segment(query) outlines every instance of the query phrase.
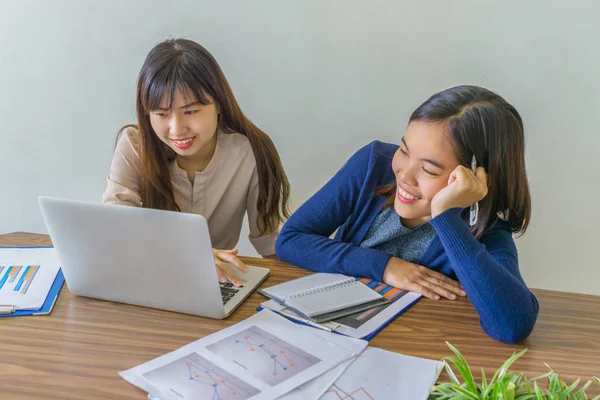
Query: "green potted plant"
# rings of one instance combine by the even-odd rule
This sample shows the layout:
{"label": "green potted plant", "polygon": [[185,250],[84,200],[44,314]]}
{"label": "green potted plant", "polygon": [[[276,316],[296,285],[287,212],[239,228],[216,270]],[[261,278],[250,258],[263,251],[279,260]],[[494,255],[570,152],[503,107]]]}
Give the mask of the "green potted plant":
{"label": "green potted plant", "polygon": [[[578,389],[579,379],[570,385],[564,382],[559,375],[547,365],[550,371],[544,375],[529,379],[522,374],[517,374],[509,371],[510,366],[527,351],[527,349],[512,355],[494,374],[492,378],[488,381],[482,368],[481,373],[482,377],[480,383],[476,383],[470,367],[460,352],[449,343],[445,342],[457,357],[447,357],[443,359],[450,382],[438,382],[432,389],[429,400],[552,400],[578,400],[589,399],[585,392],[592,383],[590,380]],[[547,387],[541,387],[537,382],[547,378]],[[461,383],[451,366],[455,367],[462,379]],[[600,400],[599,394],[591,400]],[[594,377],[595,382],[600,384],[600,379]]]}

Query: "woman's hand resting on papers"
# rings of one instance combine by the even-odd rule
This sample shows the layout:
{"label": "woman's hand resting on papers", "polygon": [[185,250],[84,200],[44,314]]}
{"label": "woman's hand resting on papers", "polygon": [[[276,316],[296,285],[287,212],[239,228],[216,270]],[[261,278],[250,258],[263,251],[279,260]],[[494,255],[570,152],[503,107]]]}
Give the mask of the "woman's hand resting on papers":
{"label": "woman's hand resting on papers", "polygon": [[392,257],[387,264],[383,276],[384,283],[401,289],[416,292],[421,294],[428,298],[438,300],[440,296],[454,300],[458,296],[467,296],[460,283],[428,268],[412,263],[406,261],[396,257]]}
{"label": "woman's hand resting on papers", "polygon": [[243,285],[240,279],[236,275],[230,265],[231,264],[244,273],[248,272],[247,266],[237,257],[238,249],[228,250],[218,250],[213,248],[213,253],[219,282],[224,283],[228,281],[239,287]]}

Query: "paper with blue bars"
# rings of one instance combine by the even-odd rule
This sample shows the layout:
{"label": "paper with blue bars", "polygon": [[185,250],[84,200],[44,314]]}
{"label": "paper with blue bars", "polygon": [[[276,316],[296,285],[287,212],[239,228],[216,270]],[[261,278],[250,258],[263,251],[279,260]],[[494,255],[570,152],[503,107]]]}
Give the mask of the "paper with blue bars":
{"label": "paper with blue bars", "polygon": [[17,310],[37,310],[41,308],[57,275],[60,268],[54,248],[0,248],[0,307],[11,307]]}

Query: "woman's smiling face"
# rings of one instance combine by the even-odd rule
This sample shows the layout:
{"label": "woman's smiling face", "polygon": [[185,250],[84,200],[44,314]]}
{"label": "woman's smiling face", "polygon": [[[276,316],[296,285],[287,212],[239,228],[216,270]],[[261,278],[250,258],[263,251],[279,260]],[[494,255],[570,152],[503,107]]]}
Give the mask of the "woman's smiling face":
{"label": "woman's smiling face", "polygon": [[396,176],[397,185],[394,203],[394,209],[401,217],[404,225],[408,227],[414,227],[426,222],[431,218],[431,202],[435,195],[447,185],[450,174],[459,164],[454,154],[454,150],[447,136],[447,125],[443,123],[435,123],[423,121],[414,121],[409,124],[399,148],[392,159],[392,168]]}

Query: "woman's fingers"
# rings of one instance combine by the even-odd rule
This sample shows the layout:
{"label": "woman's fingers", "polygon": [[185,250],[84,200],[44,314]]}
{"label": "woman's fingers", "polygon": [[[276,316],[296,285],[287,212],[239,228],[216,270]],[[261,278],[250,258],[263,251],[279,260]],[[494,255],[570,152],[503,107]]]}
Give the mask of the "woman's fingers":
{"label": "woman's fingers", "polygon": [[405,289],[410,291],[419,293],[426,297],[430,299],[438,300],[440,297],[438,294],[431,290],[427,287],[426,286],[416,282],[408,284],[405,288]]}
{"label": "woman's fingers", "polygon": [[458,282],[440,273],[420,265],[408,262],[398,258],[392,257],[386,266],[383,276],[385,283],[403,290],[407,290],[419,293],[431,299],[439,299],[441,296],[449,299],[455,299],[459,296],[466,296],[464,289]]}
{"label": "woman's fingers", "polygon": [[[249,271],[247,267],[235,254],[226,252],[219,252],[218,251],[217,256],[221,261],[232,264],[239,270],[245,273]],[[235,252],[237,252],[237,249],[234,249]]]}
{"label": "woman's fingers", "polygon": [[435,273],[435,271],[430,271],[431,273],[425,274],[425,279],[429,282],[434,285],[442,288],[459,296],[466,296],[466,294],[460,283],[445,276],[441,274]]}
{"label": "woman's fingers", "polygon": [[230,250],[217,250],[215,251],[222,252],[232,254],[233,254],[237,255],[238,253],[238,249],[232,249]]}
{"label": "woman's fingers", "polygon": [[411,287],[409,290],[415,291],[433,299],[437,299],[443,297],[454,300],[459,296],[464,296],[465,292],[459,283],[441,274],[423,267],[420,267],[409,281]]}
{"label": "woman's fingers", "polygon": [[220,282],[223,283],[228,280],[236,286],[242,286],[243,284],[241,280],[237,276],[231,266],[232,265],[239,270],[245,273],[248,272],[248,267],[237,257],[238,249],[226,250],[219,250],[213,249],[213,253],[217,270],[217,274]]}
{"label": "woman's fingers", "polygon": [[[218,260],[216,260],[217,269],[219,270],[226,279],[225,281],[228,280],[236,286],[241,286],[243,285],[241,281],[237,276],[233,270],[229,265],[228,263]],[[218,280],[222,283],[224,283],[225,282],[220,279]]]}
{"label": "woman's fingers", "polygon": [[456,295],[450,291],[429,281],[425,279],[422,280],[418,282],[418,284],[426,288],[432,292],[442,297],[444,297],[451,300],[455,300],[456,299]]}
{"label": "woman's fingers", "polygon": [[220,283],[224,283],[228,280],[227,279],[223,273],[218,266],[216,268],[218,279]]}

